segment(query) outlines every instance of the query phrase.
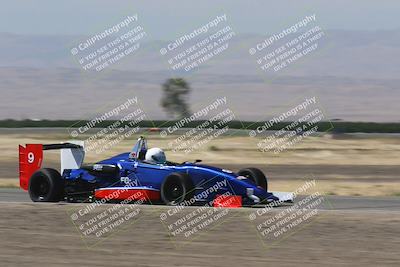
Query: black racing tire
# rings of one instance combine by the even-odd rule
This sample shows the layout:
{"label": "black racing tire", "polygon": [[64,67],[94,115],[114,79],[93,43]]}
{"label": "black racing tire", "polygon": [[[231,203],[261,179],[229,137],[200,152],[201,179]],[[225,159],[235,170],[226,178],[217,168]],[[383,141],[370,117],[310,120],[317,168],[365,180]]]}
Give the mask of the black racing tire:
{"label": "black racing tire", "polygon": [[57,170],[49,168],[44,168],[35,172],[31,177],[29,183],[29,187],[28,189],[30,197],[33,202],[57,202],[61,200],[63,196],[63,182],[62,178],[60,174]]}
{"label": "black racing tire", "polygon": [[195,189],[194,185],[191,179],[188,174],[184,173],[170,173],[164,180],[161,186],[161,200],[167,205],[178,205],[185,201],[189,201],[190,199],[194,197],[194,193]]}
{"label": "black racing tire", "polygon": [[238,175],[243,176],[250,180],[258,186],[259,186],[265,190],[266,192],[268,189],[268,184],[267,179],[263,172],[259,169],[255,168],[244,168],[246,169],[241,169],[238,173]]}

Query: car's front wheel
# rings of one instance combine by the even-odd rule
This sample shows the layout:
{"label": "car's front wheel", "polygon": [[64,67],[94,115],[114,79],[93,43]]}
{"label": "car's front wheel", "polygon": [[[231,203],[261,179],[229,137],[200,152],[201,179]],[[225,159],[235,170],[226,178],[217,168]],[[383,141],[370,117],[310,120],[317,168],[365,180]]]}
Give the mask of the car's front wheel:
{"label": "car's front wheel", "polygon": [[61,200],[63,195],[63,187],[62,178],[59,172],[56,170],[48,168],[44,168],[35,172],[31,177],[29,183],[29,187],[28,189],[30,197],[33,202],[57,202]]}
{"label": "car's front wheel", "polygon": [[238,175],[243,176],[250,180],[258,186],[262,188],[266,191],[267,191],[268,187],[267,179],[264,174],[260,169],[254,168],[247,168],[240,170],[238,173]]}
{"label": "car's front wheel", "polygon": [[161,186],[161,198],[164,203],[168,205],[176,205],[180,204],[185,201],[190,201],[194,196],[194,187],[193,183],[191,179],[188,174],[182,173],[172,173],[166,177],[163,182]]}

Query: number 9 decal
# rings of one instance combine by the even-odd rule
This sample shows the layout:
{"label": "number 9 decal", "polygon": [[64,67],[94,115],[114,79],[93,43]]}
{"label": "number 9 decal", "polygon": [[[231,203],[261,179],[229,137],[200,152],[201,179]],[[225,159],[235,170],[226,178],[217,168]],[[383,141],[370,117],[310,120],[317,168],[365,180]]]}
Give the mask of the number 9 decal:
{"label": "number 9 decal", "polygon": [[34,153],[33,152],[29,152],[27,156],[28,156],[28,163],[33,163],[35,159]]}

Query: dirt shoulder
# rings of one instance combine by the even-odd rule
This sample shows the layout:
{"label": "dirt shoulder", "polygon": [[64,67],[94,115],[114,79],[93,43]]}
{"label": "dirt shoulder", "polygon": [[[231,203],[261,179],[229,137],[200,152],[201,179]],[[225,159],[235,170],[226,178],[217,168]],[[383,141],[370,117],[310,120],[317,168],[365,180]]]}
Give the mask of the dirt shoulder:
{"label": "dirt shoulder", "polygon": [[[224,266],[265,266],[275,264],[279,266],[341,266],[345,265],[360,266],[396,266],[400,260],[400,244],[398,240],[400,217],[399,212],[365,211],[324,211],[314,220],[284,239],[269,246],[260,239],[255,227],[250,222],[247,215],[255,209],[235,209],[229,211],[234,215],[217,226],[205,231],[188,243],[173,241],[160,220],[160,213],[165,212],[168,207],[146,206],[142,208],[136,222],[104,240],[88,250],[68,215],[69,208],[79,209],[82,205],[34,204],[24,204],[0,203],[2,214],[0,218],[1,239],[0,258],[3,266],[69,266],[79,264],[83,266]],[[182,213],[189,213],[191,209],[186,209]]]}

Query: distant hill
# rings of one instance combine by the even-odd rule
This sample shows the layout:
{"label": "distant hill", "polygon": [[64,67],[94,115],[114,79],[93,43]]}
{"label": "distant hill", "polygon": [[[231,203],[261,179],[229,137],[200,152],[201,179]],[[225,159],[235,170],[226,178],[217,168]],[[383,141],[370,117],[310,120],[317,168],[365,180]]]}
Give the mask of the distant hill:
{"label": "distant hill", "polygon": [[[82,71],[70,54],[70,48],[86,37],[82,36],[35,36],[0,33],[0,90],[2,94],[0,102],[0,119],[12,118],[16,119],[35,118],[62,119],[89,118],[107,106],[118,105],[124,98],[137,95],[149,117],[156,119],[167,119],[159,104],[161,95],[160,84],[166,79],[173,76],[185,76],[191,84],[193,91],[190,99],[193,111],[218,97],[227,96],[228,103],[239,119],[246,120],[262,120],[283,112],[306,97],[315,96],[320,99],[320,104],[330,118],[338,118],[350,121],[399,121],[400,106],[397,102],[400,98],[399,81],[400,65],[397,61],[400,57],[400,30],[371,32],[359,31],[342,31],[332,30],[326,31],[326,36],[316,53],[305,57],[277,74],[265,73],[258,69],[254,59],[248,53],[247,49],[265,37],[254,35],[237,35],[232,41],[228,50],[220,56],[212,59],[193,73],[185,74],[172,71],[165,60],[159,53],[159,48],[168,43],[164,41],[144,42],[137,54],[124,59],[105,71],[95,75]],[[44,106],[42,99],[48,103]]]}

